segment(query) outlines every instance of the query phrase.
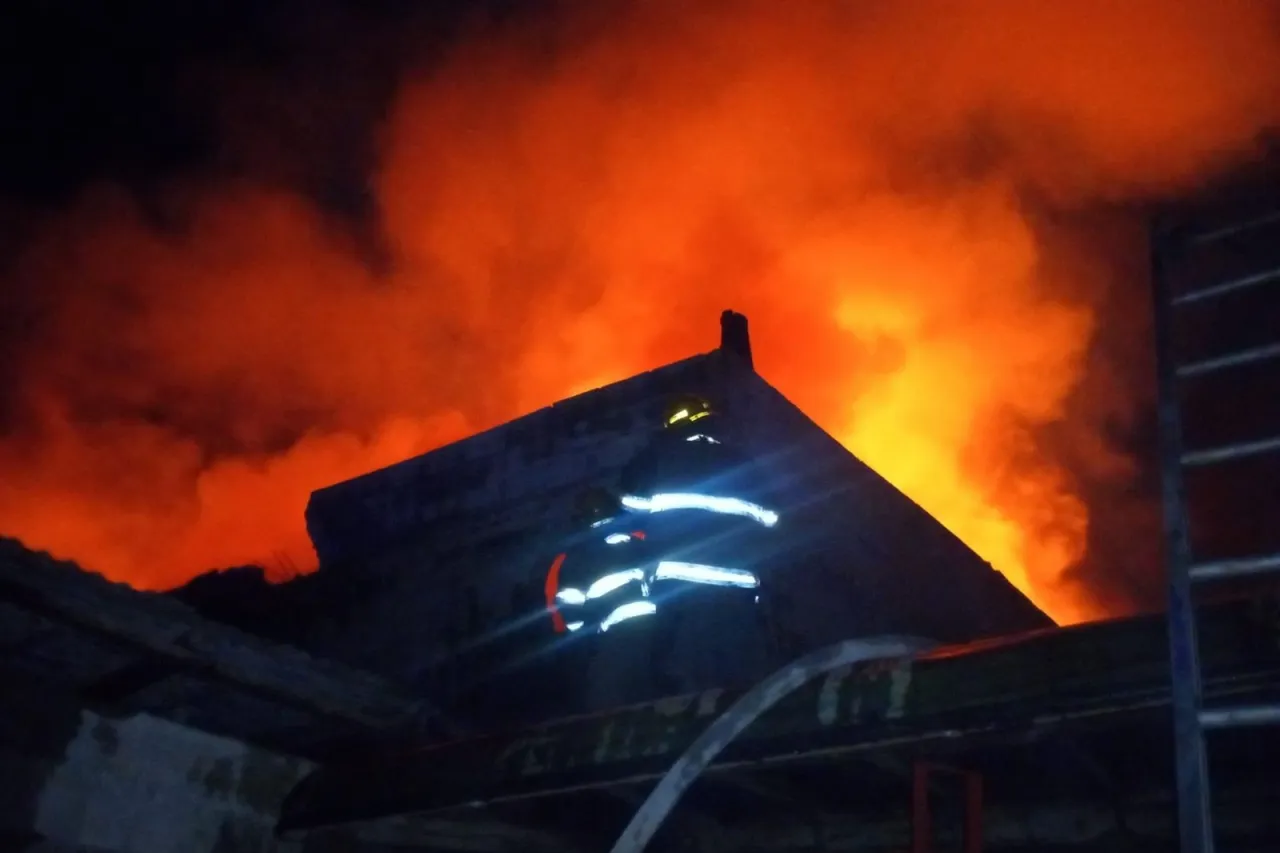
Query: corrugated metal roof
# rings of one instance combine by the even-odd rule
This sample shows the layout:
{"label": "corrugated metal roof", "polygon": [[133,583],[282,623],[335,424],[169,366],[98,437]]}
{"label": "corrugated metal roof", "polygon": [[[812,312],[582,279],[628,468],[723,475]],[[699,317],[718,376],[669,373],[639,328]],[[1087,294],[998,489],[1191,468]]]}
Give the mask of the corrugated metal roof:
{"label": "corrugated metal roof", "polygon": [[27,548],[14,540],[0,538],[0,644],[5,650],[2,668],[13,676],[30,678],[73,694],[88,707],[109,714],[146,713],[282,751],[306,755],[331,744],[412,723],[419,706],[378,677],[311,656],[295,648],[274,644],[203,618],[169,596],[140,592]]}

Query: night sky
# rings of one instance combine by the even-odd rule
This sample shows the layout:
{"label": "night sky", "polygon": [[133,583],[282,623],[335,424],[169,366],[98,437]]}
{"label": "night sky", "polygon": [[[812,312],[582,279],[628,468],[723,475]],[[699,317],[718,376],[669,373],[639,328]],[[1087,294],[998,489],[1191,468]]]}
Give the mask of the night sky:
{"label": "night sky", "polygon": [[[502,10],[501,3],[304,0],[200,0],[178,4],[148,0],[106,5],[57,0],[17,0],[0,10],[0,264],[8,264],[36,230],[96,184],[124,185],[144,202],[168,182],[245,180],[288,186],[348,216],[354,228],[370,215],[366,186],[373,130],[393,91],[397,73],[409,57],[425,58],[469,16]],[[0,297],[0,353],[18,345],[24,334],[36,332],[45,296],[5,281]],[[0,371],[18,367],[13,358],[0,358]]]}
{"label": "night sky", "polygon": [[[161,181],[198,170],[225,178],[245,175],[293,182],[341,206],[359,209],[362,176],[367,174],[370,132],[385,109],[398,74],[408,62],[425,63],[465,27],[509,19],[516,4],[535,14],[538,4],[475,0],[344,2],[340,0],[228,0],[174,4],[142,0],[109,6],[42,0],[6,4],[2,16],[4,48],[0,109],[4,117],[0,190],[9,202],[57,206],[94,181],[118,181],[143,191]],[[256,124],[253,141],[237,137],[245,124]]]}

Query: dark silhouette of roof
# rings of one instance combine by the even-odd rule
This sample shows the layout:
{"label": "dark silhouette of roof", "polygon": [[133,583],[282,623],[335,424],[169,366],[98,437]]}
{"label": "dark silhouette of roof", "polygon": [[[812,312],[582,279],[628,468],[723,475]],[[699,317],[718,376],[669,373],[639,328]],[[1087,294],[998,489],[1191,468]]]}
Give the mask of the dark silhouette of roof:
{"label": "dark silhouette of roof", "polygon": [[[777,553],[768,555],[786,578],[772,593],[773,621],[782,653],[793,654],[846,637],[892,632],[958,642],[1046,627],[1053,623],[1002,576],[926,512],[845,449],[754,371],[744,317],[726,311],[719,348],[568,399],[457,443],[312,493],[306,523],[334,596],[326,606],[332,609],[299,644],[409,684],[454,710],[459,718],[497,726],[501,709],[541,717],[573,711],[552,701],[576,692],[571,674],[538,675],[522,685],[519,675],[551,637],[542,589],[546,572],[573,520],[578,495],[592,486],[617,489],[626,466],[662,427],[664,410],[673,396],[691,394],[708,399],[717,408],[725,438],[755,460],[755,497],[781,511]],[[534,693],[547,695],[550,706],[535,710]]]}

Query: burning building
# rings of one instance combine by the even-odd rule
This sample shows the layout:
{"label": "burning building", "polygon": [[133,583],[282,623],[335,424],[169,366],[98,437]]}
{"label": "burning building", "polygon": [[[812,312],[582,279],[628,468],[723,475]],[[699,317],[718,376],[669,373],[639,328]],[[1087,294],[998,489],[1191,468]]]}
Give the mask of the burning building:
{"label": "burning building", "polygon": [[[1280,121],[1275,11],[1269,2],[1080,4],[756,3],[606,3],[458,37],[452,50],[388,62],[385,98],[364,96],[365,58],[395,53],[324,16],[267,15],[327,31],[317,78],[275,54],[262,63],[306,87],[246,81],[264,97],[230,110],[236,145],[209,144],[216,168],[154,179],[159,191],[105,188],[50,219],[16,211],[33,240],[4,272],[22,296],[5,316],[6,430],[0,445],[3,529],[132,585],[112,585],[11,542],[0,543],[0,848],[144,851],[483,849],[515,853],[606,849],[657,780],[729,713],[762,668],[832,641],[899,631],[950,644],[923,655],[855,664],[813,678],[764,713],[697,778],[654,851],[927,850],[935,768],[963,780],[967,845],[1001,851],[1169,849],[1176,834],[1167,627],[1158,615],[968,642],[1049,623],[1005,579],[1063,624],[1131,613],[1154,601],[1115,581],[1157,548],[1127,508],[1143,501],[1145,392],[1110,375],[1148,337],[1105,291],[1142,277],[1110,262],[1112,216],[1197,184],[1251,152],[1255,133]],[[1276,700],[1280,659],[1274,594],[1199,608],[1204,702],[1218,718]],[[1225,846],[1277,850],[1275,729],[1213,733],[1214,816]],[[1264,564],[1277,478],[1260,453],[1241,460],[1259,484],[1229,509],[1210,482],[1202,559]],[[156,88],[121,84],[100,60],[78,63],[104,97],[77,97],[56,49],[46,79],[53,134],[16,134],[57,155],[67,139],[111,151],[107,126],[70,127],[67,105],[140,127],[107,96]],[[1189,288],[1276,281],[1272,226],[1167,257]],[[1185,422],[1190,452],[1268,440],[1233,393]],[[744,321],[730,313],[717,349],[582,395],[577,392],[684,356],[713,311],[731,302],[751,312],[764,371],[813,421],[756,375]],[[672,494],[727,536],[717,552],[670,559]],[[659,582],[711,587],[689,634],[659,634]],[[207,102],[189,76],[125,39],[142,81],[177,83],[183,112]],[[1209,335],[1230,326],[1220,306],[1262,326],[1278,317],[1233,288],[1227,300],[1193,300]],[[720,421],[670,464],[672,397]],[[703,452],[721,447],[744,460],[732,489],[698,488]],[[305,575],[277,585],[251,567],[201,576],[170,597],[156,594],[213,567],[250,563]],[[348,146],[354,106],[377,122],[378,144]],[[666,672],[626,670],[645,641],[668,653]],[[593,489],[629,513],[592,529]],[[751,639],[739,672],[700,663]],[[1188,364],[1216,363],[1233,351],[1207,339]],[[633,694],[594,692],[610,670]],[[1239,345],[1276,354],[1263,329]],[[579,716],[575,711],[648,697],[656,700]],[[592,561],[633,550],[644,566]],[[117,46],[90,20],[88,46]],[[396,41],[421,43],[396,19]],[[13,156],[24,176],[40,158]]]}
{"label": "burning building", "polygon": [[[719,443],[736,448],[746,462],[710,486],[686,477],[679,489],[765,508],[777,522],[766,539],[728,550],[728,562],[751,560],[762,581],[757,594],[759,629],[716,625],[722,607],[709,603],[689,635],[730,635],[719,665],[692,672],[676,652],[663,668],[669,678],[648,681],[635,663],[625,664],[627,688],[613,692],[617,703],[753,680],[799,654],[852,635],[912,634],[940,642],[959,642],[1050,626],[1050,620],[950,532],[825,433],[755,372],[746,318],[726,310],[717,349],[569,399],[468,439],[313,493],[306,522],[321,563],[319,572],[276,588],[268,622],[283,610],[311,610],[313,617],[280,638],[392,678],[432,698],[454,719],[493,724],[516,709],[525,720],[609,705],[607,698],[590,699],[601,676],[588,638],[557,634],[556,615],[548,612],[548,575],[574,525],[573,515],[581,494],[594,487],[625,494],[627,467],[663,429],[665,409],[674,398],[704,401],[717,413],[714,437],[694,428],[680,440],[690,447]],[[211,604],[232,579],[213,575],[179,593],[215,615],[236,619]],[[763,634],[753,665],[727,668],[745,654],[749,634]]]}
{"label": "burning building", "polygon": [[[928,850],[1153,850],[1276,849],[1276,748],[1280,653],[1277,635],[1275,484],[1277,406],[1276,289],[1280,185],[1272,174],[1245,181],[1248,200],[1230,194],[1210,206],[1173,209],[1154,241],[1156,292],[1184,312],[1160,334],[1162,372],[1186,383],[1180,395],[1161,394],[1166,494],[1166,521],[1170,547],[1170,614],[1051,630],[806,673],[777,690],[794,665],[747,691],[713,689],[598,715],[557,720],[523,731],[359,756],[312,773],[284,804],[280,826],[285,838],[339,832],[371,840],[397,838],[458,848],[459,820],[499,850],[562,844],[613,850],[863,851]],[[827,535],[854,577],[866,558],[856,535],[897,511],[904,520],[887,557],[926,586],[939,583],[914,549],[935,526],[909,527],[908,502],[876,496],[890,508],[873,522],[851,513]],[[967,615],[915,608],[885,596],[885,620],[869,630],[856,603],[833,603],[850,614],[847,637],[887,630],[980,631]],[[782,420],[788,406],[748,372],[738,356],[733,379],[776,402],[755,408],[763,425]],[[983,590],[960,549],[945,551],[953,588]],[[796,421],[791,434],[775,434],[762,453],[814,435]],[[1205,591],[1216,582],[1219,601],[1189,597],[1188,577]],[[1185,496],[1170,486],[1169,462],[1187,473]],[[1198,756],[1187,727],[1188,713],[1208,743]],[[831,501],[847,500],[836,485],[846,468],[826,479]],[[809,488],[816,481],[794,465],[783,467]],[[848,491],[886,489],[865,477]],[[1176,447],[1178,420],[1186,426],[1184,447]],[[1223,419],[1226,400],[1240,416]],[[736,353],[726,340],[716,358]],[[1222,581],[1252,581],[1234,589]]]}
{"label": "burning building", "polygon": [[[719,411],[714,437],[749,460],[737,517],[768,525],[759,553],[742,556],[758,575],[781,651],[793,656],[834,639],[907,631],[949,644],[930,653],[846,666],[808,680],[762,712],[683,794],[650,849],[766,851],[931,849],[933,841],[964,840],[966,851],[1169,849],[1176,832],[1167,636],[1163,617],[1141,617],[973,642],[974,638],[1044,626],[1049,621],[929,516],[836,444],[755,373],[744,318],[727,312],[718,349],[567,401],[449,447],[317,492],[307,517],[323,568],[286,584],[267,585],[249,569],[205,575],[177,593],[205,616],[166,597],[117,586],[4,540],[0,545],[0,659],[9,689],[0,698],[0,772],[13,783],[0,800],[0,841],[24,849],[264,851],[426,849],[515,851],[597,849],[616,836],[659,779],[752,692],[728,684],[590,715],[569,714],[586,701],[587,673],[546,652],[558,637],[543,597],[549,560],[585,522],[577,498],[590,488],[636,489],[635,460],[671,442],[661,416],[673,396]],[[1212,707],[1275,701],[1280,665],[1275,591],[1198,607],[1204,700]],[[1216,733],[1212,755],[1217,832],[1243,849],[1276,849],[1274,728]],[[522,730],[489,732],[503,705],[549,720]],[[712,433],[691,403],[680,440]],[[209,616],[304,647],[308,655],[220,625]],[[1231,249],[1256,284],[1270,268]]]}

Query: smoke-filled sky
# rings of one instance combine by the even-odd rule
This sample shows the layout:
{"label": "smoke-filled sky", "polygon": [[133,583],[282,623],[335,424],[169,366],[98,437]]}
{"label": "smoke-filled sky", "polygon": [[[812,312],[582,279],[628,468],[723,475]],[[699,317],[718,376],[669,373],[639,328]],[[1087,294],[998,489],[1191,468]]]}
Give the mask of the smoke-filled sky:
{"label": "smoke-filled sky", "polygon": [[1150,362],[1140,209],[1257,155],[1260,134],[1280,121],[1280,11],[1268,0],[892,0],[410,3],[266,2],[132,5],[109,16],[78,3],[17,3],[0,29],[29,50],[5,53],[0,174],[0,530],[142,588],[169,588],[209,568],[257,562],[282,575],[315,567],[301,515],[311,489],[387,464],[575,393],[714,346],[722,307],[748,313],[761,372],[851,449],[958,534],[1061,622],[1146,608],[1158,600],[1155,517],[1146,462]]}

